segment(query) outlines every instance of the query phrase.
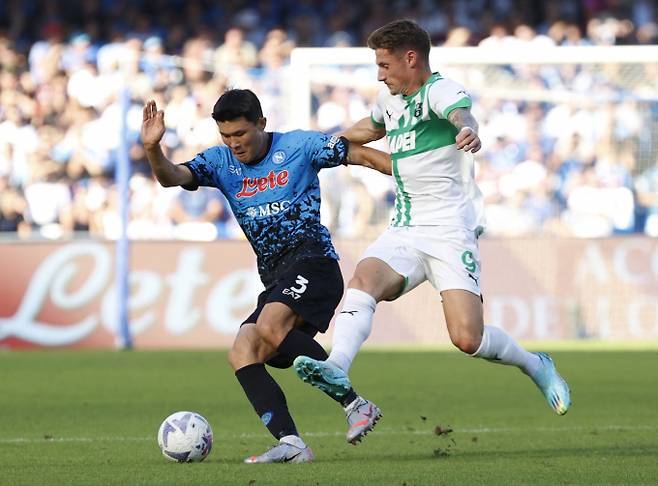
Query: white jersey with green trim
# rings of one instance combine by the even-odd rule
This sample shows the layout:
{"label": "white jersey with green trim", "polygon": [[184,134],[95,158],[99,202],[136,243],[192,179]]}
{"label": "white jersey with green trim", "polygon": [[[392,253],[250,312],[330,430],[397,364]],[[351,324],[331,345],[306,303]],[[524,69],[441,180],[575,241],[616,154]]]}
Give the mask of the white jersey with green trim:
{"label": "white jersey with green trim", "polygon": [[471,99],[463,87],[455,82],[441,77],[439,73],[433,73],[417,91],[410,95],[391,95],[387,88],[381,90],[371,116],[374,125],[385,127],[393,165],[393,173],[396,183],[396,200],[391,226],[417,226],[440,225],[456,226],[481,231],[484,225],[481,194],[474,181],[473,172],[473,157],[456,148],[455,140],[458,130],[447,119],[448,114],[457,107],[471,107]]}

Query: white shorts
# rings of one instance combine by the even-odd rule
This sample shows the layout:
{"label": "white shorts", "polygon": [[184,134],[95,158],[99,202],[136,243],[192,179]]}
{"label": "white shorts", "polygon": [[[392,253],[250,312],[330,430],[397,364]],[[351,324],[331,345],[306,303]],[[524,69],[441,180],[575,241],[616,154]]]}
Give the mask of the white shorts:
{"label": "white shorts", "polygon": [[362,259],[371,257],[380,259],[386,263],[397,273],[405,278],[405,285],[399,297],[427,280],[440,292],[445,290],[460,289],[469,291],[477,295],[481,295],[480,284],[480,255],[475,232],[461,228],[432,226],[417,226],[415,227],[390,227],[372,244],[366,250]]}

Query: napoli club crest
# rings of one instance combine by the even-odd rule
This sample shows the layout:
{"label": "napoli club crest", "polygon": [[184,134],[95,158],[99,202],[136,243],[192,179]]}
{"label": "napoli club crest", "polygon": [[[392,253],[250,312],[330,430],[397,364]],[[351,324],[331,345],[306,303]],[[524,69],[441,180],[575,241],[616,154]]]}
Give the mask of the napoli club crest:
{"label": "napoli club crest", "polygon": [[276,151],[272,156],[272,162],[275,164],[281,164],[286,159],[286,155],[285,152],[281,151]]}

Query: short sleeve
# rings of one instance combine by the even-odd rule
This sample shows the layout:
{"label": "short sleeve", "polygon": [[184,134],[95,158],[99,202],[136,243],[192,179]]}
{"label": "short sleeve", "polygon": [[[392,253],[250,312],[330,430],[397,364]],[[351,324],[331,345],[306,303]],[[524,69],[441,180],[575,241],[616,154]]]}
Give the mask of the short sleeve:
{"label": "short sleeve", "polygon": [[373,125],[379,128],[384,128],[385,126],[384,112],[383,111],[380,102],[384,89],[382,89],[377,96],[377,100],[373,107],[371,111],[371,115],[370,117]]}
{"label": "short sleeve", "polygon": [[457,108],[470,108],[472,105],[471,98],[462,85],[448,79],[443,78],[436,81],[431,85],[429,93],[429,99],[432,110],[440,116],[446,119],[451,111]]}
{"label": "short sleeve", "polygon": [[212,147],[196,155],[193,159],[188,161],[183,164],[190,170],[194,179],[193,183],[181,186],[187,190],[197,190],[199,186],[215,187],[219,188],[219,176],[222,163],[221,151],[217,150],[217,147]]}
{"label": "short sleeve", "polygon": [[385,125],[383,113],[381,108],[377,103],[372,109],[370,118],[374,126],[382,129]]}
{"label": "short sleeve", "polygon": [[325,134],[317,132],[306,132],[310,135],[307,141],[307,153],[311,160],[313,167],[318,171],[321,169],[335,167],[346,163],[348,152],[348,143],[345,138]]}

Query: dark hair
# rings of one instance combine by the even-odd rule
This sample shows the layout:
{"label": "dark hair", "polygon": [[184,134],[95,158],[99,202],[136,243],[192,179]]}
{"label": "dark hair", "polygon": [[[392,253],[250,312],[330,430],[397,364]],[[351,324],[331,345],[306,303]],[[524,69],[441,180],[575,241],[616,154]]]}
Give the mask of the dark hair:
{"label": "dark hair", "polygon": [[264,116],[259,99],[251,90],[245,89],[230,89],[222,94],[214,106],[212,114],[212,118],[216,121],[231,121],[243,117],[250,122],[255,123]]}
{"label": "dark hair", "polygon": [[416,51],[424,62],[429,65],[429,54],[431,46],[431,42],[429,34],[415,22],[411,20],[395,20],[377,29],[368,37],[367,44],[372,49],[386,49],[392,52],[399,52],[403,50],[412,50]]}

